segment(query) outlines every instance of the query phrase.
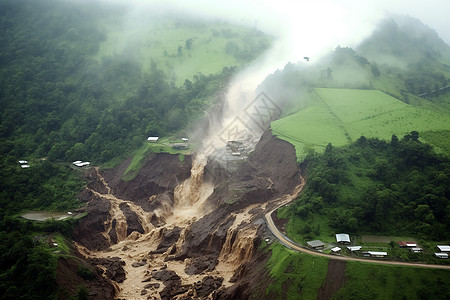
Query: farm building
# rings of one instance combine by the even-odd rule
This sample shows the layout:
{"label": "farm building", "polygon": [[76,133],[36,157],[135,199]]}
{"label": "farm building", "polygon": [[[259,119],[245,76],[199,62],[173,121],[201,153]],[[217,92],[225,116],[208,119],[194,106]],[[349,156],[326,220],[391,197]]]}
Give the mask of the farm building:
{"label": "farm building", "polygon": [[336,239],[338,243],[348,243],[349,245],[350,241],[350,238],[348,234],[340,233],[342,234],[336,234]]}
{"label": "farm building", "polygon": [[348,249],[353,252],[353,251],[357,251],[361,250],[362,247],[360,246],[347,246]]}
{"label": "farm building", "polygon": [[148,137],[147,140],[148,141],[156,143],[159,139],[159,137]]}
{"label": "farm building", "polygon": [[437,245],[436,247],[442,252],[450,252],[450,246],[448,245]]}
{"label": "farm building", "polygon": [[334,253],[337,253],[341,251],[341,248],[339,247],[335,247],[330,250]]}
{"label": "farm building", "polygon": [[377,251],[368,251],[366,252],[370,257],[377,258],[383,258],[388,256],[387,252]]}
{"label": "farm building", "polygon": [[413,242],[405,241],[398,241],[397,243],[399,247],[417,247],[417,244]]}
{"label": "farm building", "polygon": [[409,248],[411,252],[415,253],[419,253],[423,251],[423,249],[419,247],[413,247]]}
{"label": "farm building", "polygon": [[308,240],[307,245],[310,247],[314,249],[321,249],[325,247],[325,245],[322,241],[318,240],[312,240],[314,241],[309,241]]}
{"label": "farm building", "polygon": [[448,253],[435,253],[435,255],[437,258],[444,259],[448,259]]}

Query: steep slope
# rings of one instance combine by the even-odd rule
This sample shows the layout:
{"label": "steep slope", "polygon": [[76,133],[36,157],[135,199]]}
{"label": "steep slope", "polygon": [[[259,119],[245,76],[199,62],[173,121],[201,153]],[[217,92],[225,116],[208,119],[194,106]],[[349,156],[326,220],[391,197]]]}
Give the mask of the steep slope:
{"label": "steep slope", "polygon": [[[143,293],[167,299],[179,295],[201,295],[202,300],[220,289],[223,293],[238,280],[240,287],[233,288],[242,291],[248,268],[253,265],[263,268],[264,255],[253,258],[261,242],[261,238],[267,235],[263,219],[265,213],[280,201],[297,197],[301,180],[293,146],[276,138],[268,130],[261,138],[252,155],[235,170],[228,179],[216,183],[211,195],[200,208],[195,215],[184,215],[175,191],[187,182],[194,184],[192,172],[189,181],[182,182],[189,173],[190,163],[178,161],[178,156],[165,154],[151,155],[132,182],[125,182],[120,179],[126,169],[126,163],[114,169],[91,173],[92,182],[81,196],[89,202],[86,209],[90,213],[76,224],[75,237],[77,249],[89,263],[106,270],[111,267],[105,259],[115,257],[125,262],[122,267],[125,271],[126,279],[122,282],[108,276],[117,273],[104,271],[103,275],[119,288],[116,296],[132,299]],[[143,234],[137,229],[136,222],[144,227]],[[130,218],[130,211],[135,213],[134,218]],[[134,231],[128,232],[132,223]],[[122,209],[127,204],[128,210]]]}

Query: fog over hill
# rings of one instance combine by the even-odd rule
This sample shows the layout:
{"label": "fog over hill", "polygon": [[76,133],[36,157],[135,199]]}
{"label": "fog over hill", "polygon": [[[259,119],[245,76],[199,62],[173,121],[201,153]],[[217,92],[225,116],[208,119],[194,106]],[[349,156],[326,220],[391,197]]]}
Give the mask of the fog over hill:
{"label": "fog over hill", "polygon": [[252,0],[240,1],[236,0],[215,2],[203,0],[187,1],[178,0],[174,1],[142,0],[127,1],[121,0],[102,0],[107,2],[133,5],[136,13],[147,14],[151,12],[160,12],[169,11],[201,18],[218,18],[253,26],[275,36],[279,37],[279,45],[272,55],[273,60],[297,62],[307,55],[312,57],[332,49],[337,45],[354,47],[372,32],[380,19],[387,14],[396,14],[409,15],[419,19],[425,24],[434,29],[446,43],[450,43],[449,23],[446,9],[448,2],[444,0],[418,1],[390,1],[386,0],[376,1],[358,1],[354,0],[334,1],[330,0],[310,1],[291,1],[283,0],[279,1],[267,0],[260,1]]}

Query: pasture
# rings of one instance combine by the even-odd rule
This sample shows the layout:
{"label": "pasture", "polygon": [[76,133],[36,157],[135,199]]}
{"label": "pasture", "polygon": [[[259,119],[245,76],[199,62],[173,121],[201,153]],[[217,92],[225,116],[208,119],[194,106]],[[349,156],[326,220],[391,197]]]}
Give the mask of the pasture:
{"label": "pasture", "polygon": [[268,48],[271,42],[270,37],[254,29],[230,24],[224,22],[214,21],[205,22],[189,20],[181,21],[170,17],[164,18],[160,17],[147,21],[147,26],[107,24],[108,32],[105,40],[100,45],[96,58],[100,60],[105,57],[122,56],[135,59],[141,65],[144,72],[148,72],[154,67],[163,70],[169,78],[178,85],[182,85],[186,79],[192,80],[194,76],[200,73],[206,75],[219,73],[225,66],[240,66],[259,56],[262,52]]}
{"label": "pasture", "polygon": [[[375,90],[339,89],[331,88],[316,88],[309,97],[313,100],[310,105],[294,114],[273,122],[271,126],[272,132],[277,136],[295,145],[298,159],[302,161],[310,150],[322,150],[329,143],[335,146],[340,146],[356,140],[361,136],[379,138],[389,140],[393,134],[401,137],[414,130],[424,134],[429,139],[425,140],[433,145],[436,140],[435,135],[427,134],[429,132],[448,132],[450,128],[450,117],[448,113],[406,104],[380,91]],[[447,149],[441,145],[435,145],[442,148]]]}

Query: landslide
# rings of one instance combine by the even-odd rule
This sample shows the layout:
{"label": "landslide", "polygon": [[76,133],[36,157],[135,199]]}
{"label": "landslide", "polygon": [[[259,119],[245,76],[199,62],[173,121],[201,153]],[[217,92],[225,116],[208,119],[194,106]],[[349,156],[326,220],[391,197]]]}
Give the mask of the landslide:
{"label": "landslide", "polygon": [[[188,227],[185,232],[185,236],[179,252],[167,259],[197,261],[201,258],[199,263],[212,258],[227,257],[240,256],[232,262],[236,268],[250,260],[260,243],[261,231],[265,226],[262,220],[265,211],[271,208],[274,200],[292,192],[301,183],[300,170],[296,161],[295,149],[292,145],[273,136],[270,131],[266,131],[262,136],[254,151],[230,178],[217,186],[213,193],[208,199],[208,206],[215,207],[211,212]],[[250,239],[247,243],[240,244],[245,237],[241,232],[247,232]],[[245,215],[243,219],[236,220],[240,213]],[[254,209],[262,204],[265,209]],[[246,255],[237,252],[243,251]],[[238,274],[235,280],[240,279]],[[254,237],[250,236],[253,231]]]}
{"label": "landslide", "polygon": [[[111,265],[91,257],[106,257],[113,253],[118,256],[127,255],[130,259],[122,257],[127,263],[124,267],[127,278],[119,288],[121,297],[138,293],[149,294],[158,298],[169,298],[175,296],[202,295],[202,298],[245,298],[249,296],[248,291],[257,291],[260,281],[268,278],[265,269],[266,254],[257,251],[261,240],[271,236],[265,225],[264,215],[281,201],[286,201],[285,196],[297,190],[302,180],[293,145],[277,138],[267,131],[262,136],[248,160],[240,162],[236,170],[214,182],[214,190],[204,204],[207,209],[191,219],[172,224],[166,222],[157,211],[166,210],[169,215],[174,205],[174,189],[191,175],[192,158],[187,155],[182,163],[177,156],[168,154],[153,154],[149,156],[141,169],[133,180],[123,181],[123,176],[131,160],[125,161],[115,168],[101,171],[91,170],[89,174],[91,181],[79,198],[87,202],[84,210],[90,213],[75,225],[75,240],[79,245],[78,249],[92,259],[85,259],[95,268],[107,269]],[[116,222],[121,221],[110,216],[112,212],[120,214],[127,224],[126,236],[136,235],[119,245]],[[161,280],[158,269],[170,271],[169,281]],[[143,223],[148,221],[155,225],[138,239],[144,228]],[[102,275],[116,285],[120,283],[106,270]],[[214,174],[213,163],[205,166],[205,173]],[[137,214],[137,206],[145,211],[147,220],[142,220],[142,213]],[[129,266],[129,261],[137,262]]]}

